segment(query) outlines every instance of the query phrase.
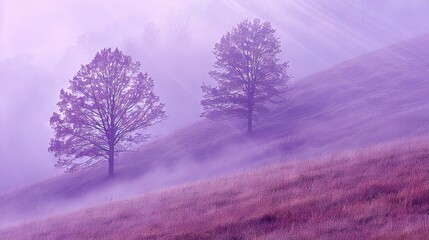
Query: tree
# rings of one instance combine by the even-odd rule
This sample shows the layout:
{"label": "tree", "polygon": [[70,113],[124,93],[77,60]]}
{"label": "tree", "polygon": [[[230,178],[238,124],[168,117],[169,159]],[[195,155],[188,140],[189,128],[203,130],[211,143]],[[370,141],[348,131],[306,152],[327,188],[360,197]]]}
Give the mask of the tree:
{"label": "tree", "polygon": [[275,31],[271,26],[269,22],[262,22],[256,18],[253,22],[246,20],[240,23],[228,33],[222,37],[220,43],[216,44],[213,52],[215,56],[214,70],[208,73],[218,85],[214,87],[204,84],[202,85],[203,97],[201,103],[204,109],[202,116],[210,118],[229,117],[237,117],[247,119],[248,124],[248,133],[252,133],[254,119],[267,111],[269,103],[281,103],[284,99],[284,93],[286,92],[290,77],[287,73],[288,66],[288,62],[281,62],[276,56],[281,52],[279,39],[274,36]]}
{"label": "tree", "polygon": [[153,91],[154,83],[147,73],[140,72],[140,63],[132,61],[131,57],[125,55],[116,48],[113,52],[110,48],[99,51],[90,63],[82,66],[75,76],[70,81],[69,89],[60,91],[60,100],[57,105],[59,109],[59,113],[54,112],[50,120],[51,127],[56,131],[50,142],[49,151],[54,153],[55,157],[59,158],[56,164],[57,167],[64,167],[69,171],[73,171],[91,166],[102,161],[108,160],[109,170],[109,177],[114,175],[114,160],[118,154],[147,139],[147,135],[140,131],[160,121],[165,118],[164,104],[159,102],[159,97],[155,95]]}

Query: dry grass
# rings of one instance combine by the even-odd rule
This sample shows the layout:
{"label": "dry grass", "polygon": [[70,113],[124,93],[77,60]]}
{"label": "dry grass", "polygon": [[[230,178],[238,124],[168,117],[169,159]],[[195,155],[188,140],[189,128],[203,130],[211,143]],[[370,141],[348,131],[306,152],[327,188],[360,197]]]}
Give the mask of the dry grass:
{"label": "dry grass", "polygon": [[6,229],[0,230],[0,235],[5,239],[191,239],[366,239],[424,239],[429,233],[428,221],[429,205],[429,139],[425,137],[404,142],[399,142],[358,151],[351,151],[298,163],[278,165],[230,177],[183,186],[177,188],[150,193],[138,198],[113,203],[68,214],[28,223]]}

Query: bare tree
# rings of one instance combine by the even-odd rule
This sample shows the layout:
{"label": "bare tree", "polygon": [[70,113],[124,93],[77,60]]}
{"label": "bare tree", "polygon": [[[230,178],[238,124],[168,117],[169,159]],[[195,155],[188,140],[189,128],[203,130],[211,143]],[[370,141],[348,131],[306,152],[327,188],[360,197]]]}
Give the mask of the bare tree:
{"label": "bare tree", "polygon": [[279,39],[274,36],[275,31],[271,26],[269,22],[262,22],[257,18],[253,22],[248,20],[242,22],[221,38],[221,42],[216,44],[213,52],[216,59],[214,66],[215,70],[208,72],[218,85],[214,87],[203,83],[202,89],[203,93],[203,99],[201,103],[204,109],[202,116],[210,118],[227,117],[238,117],[247,119],[248,123],[248,133],[252,133],[254,119],[268,110],[267,103],[278,103],[282,102],[290,77],[287,73],[288,66],[288,62],[280,62],[277,56],[281,51]]}
{"label": "bare tree", "polygon": [[114,175],[114,160],[118,153],[125,151],[133,145],[140,143],[145,140],[147,136],[139,131],[144,129],[156,123],[165,118],[164,105],[159,102],[159,97],[153,93],[153,80],[145,73],[140,72],[140,63],[132,61],[131,57],[125,55],[116,48],[113,52],[110,48],[101,50],[89,64],[83,65],[76,75],[70,81],[70,87],[66,90],[60,90],[59,113],[53,113],[50,123],[56,133],[50,142],[49,151],[59,158],[56,164],[57,167],[66,167],[68,172],[88,167],[104,160],[108,160],[109,166],[109,177]]}

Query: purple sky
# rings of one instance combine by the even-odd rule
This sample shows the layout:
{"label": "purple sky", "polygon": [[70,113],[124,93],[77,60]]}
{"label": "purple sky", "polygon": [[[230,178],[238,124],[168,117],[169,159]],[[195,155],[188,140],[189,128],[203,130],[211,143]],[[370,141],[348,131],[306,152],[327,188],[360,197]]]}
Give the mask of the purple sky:
{"label": "purple sky", "polygon": [[201,97],[200,86],[203,81],[210,81],[207,74],[213,61],[211,50],[220,37],[243,19],[256,17],[271,21],[282,42],[283,50],[282,57],[290,62],[290,70],[295,80],[340,62],[366,53],[376,49],[429,31],[429,2],[424,0],[313,0],[286,1],[280,0],[256,1],[213,0],[199,1],[186,0],[140,1],[115,1],[58,0],[33,1],[13,0],[0,0],[0,192],[61,173],[53,169],[54,158],[47,152],[48,141],[52,134],[49,125],[49,118],[55,109],[59,90],[68,86],[68,80],[78,71],[80,64],[87,64],[98,50],[105,47],[118,47],[135,59],[142,62],[142,70],[148,72],[154,79],[157,91],[165,104],[170,119],[155,129],[157,134],[165,134],[196,120],[201,110],[199,103]]}

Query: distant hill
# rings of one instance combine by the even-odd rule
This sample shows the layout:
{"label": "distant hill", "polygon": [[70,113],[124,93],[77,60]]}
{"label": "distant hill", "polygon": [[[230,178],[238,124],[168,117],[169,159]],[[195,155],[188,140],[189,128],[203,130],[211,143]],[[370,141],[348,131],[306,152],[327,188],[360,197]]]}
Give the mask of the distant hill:
{"label": "distant hill", "polygon": [[245,125],[239,121],[228,121],[218,122],[203,120],[145,145],[139,152],[122,155],[117,165],[117,181],[104,181],[108,169],[104,165],[73,174],[67,174],[14,191],[0,197],[0,224],[4,223],[93,205],[184,183],[201,180],[263,166],[276,162],[286,162],[292,159],[303,159],[323,154],[339,152],[348,149],[357,149],[396,139],[404,139],[429,133],[429,34],[408,41],[402,42],[355,59],[350,60],[314,75],[296,81],[292,84],[288,102],[282,106],[273,106],[272,112],[255,123],[255,135],[250,138],[245,135]]}

